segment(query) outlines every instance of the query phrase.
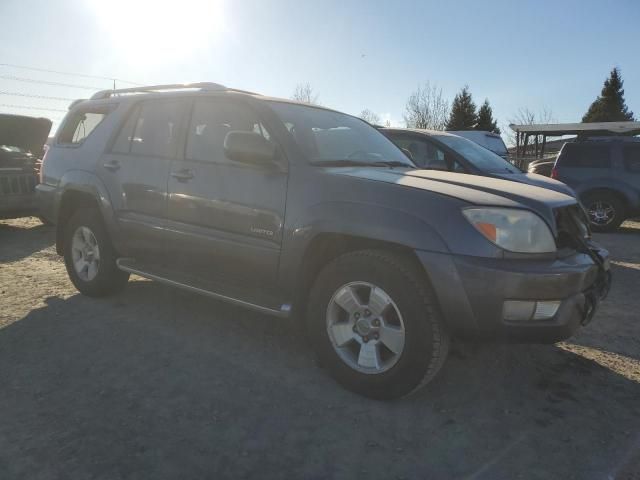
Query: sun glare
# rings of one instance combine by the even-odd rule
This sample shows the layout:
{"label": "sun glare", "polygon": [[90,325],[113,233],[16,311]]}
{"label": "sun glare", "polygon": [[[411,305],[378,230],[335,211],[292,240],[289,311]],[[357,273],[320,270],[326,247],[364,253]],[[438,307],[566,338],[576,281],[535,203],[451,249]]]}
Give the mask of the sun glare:
{"label": "sun glare", "polygon": [[215,41],[224,28],[224,16],[223,1],[216,0],[88,0],[102,27],[109,40],[109,44],[116,54],[127,60],[142,64],[157,63],[180,56],[186,56],[206,47]]}

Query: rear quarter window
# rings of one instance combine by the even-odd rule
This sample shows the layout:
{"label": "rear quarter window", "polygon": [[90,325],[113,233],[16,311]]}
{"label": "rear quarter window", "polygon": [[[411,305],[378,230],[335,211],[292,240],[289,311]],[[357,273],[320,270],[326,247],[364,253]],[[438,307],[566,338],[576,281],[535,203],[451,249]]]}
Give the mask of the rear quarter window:
{"label": "rear quarter window", "polygon": [[558,164],[564,167],[597,168],[609,168],[611,165],[610,154],[611,150],[610,146],[604,145],[583,145],[567,144],[564,148]]}
{"label": "rear quarter window", "polygon": [[66,121],[64,126],[58,137],[58,144],[77,145],[82,144],[91,134],[104,120],[112,110],[110,107],[100,107],[95,109],[81,110],[72,114],[68,121]]}

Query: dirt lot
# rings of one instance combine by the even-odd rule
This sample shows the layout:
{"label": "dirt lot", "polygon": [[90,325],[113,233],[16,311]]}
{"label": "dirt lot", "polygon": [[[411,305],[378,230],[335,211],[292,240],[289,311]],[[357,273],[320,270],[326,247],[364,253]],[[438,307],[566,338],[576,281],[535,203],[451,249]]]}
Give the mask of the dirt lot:
{"label": "dirt lot", "polygon": [[74,479],[327,478],[640,479],[640,223],[628,223],[620,233],[598,236],[598,240],[613,252],[614,289],[593,323],[567,343],[547,346],[457,345],[440,376],[427,388],[407,400],[390,403],[373,402],[341,390],[314,362],[313,356],[296,331],[286,323],[134,277],[124,294],[100,301],[77,295],[52,247],[54,232],[33,219],[0,222],[0,479]]}

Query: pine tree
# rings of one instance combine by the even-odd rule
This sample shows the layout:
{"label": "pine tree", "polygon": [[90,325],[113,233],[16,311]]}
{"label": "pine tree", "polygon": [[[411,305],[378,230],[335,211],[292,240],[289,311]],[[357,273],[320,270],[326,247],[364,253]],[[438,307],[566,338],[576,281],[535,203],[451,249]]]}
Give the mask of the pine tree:
{"label": "pine tree", "polygon": [[624,98],[623,80],[622,80],[619,69],[615,66],[612,70],[608,79],[606,79],[600,95],[590,106],[582,121],[586,123],[593,122],[624,121],[633,121],[634,117],[633,112],[629,111]]}
{"label": "pine tree", "polygon": [[501,132],[497,125],[497,121],[493,118],[493,114],[492,109],[487,98],[484,102],[478,111],[477,122],[475,129],[477,130],[493,132],[493,133],[500,134]]}
{"label": "pine tree", "polygon": [[446,130],[473,130],[478,120],[476,110],[476,106],[473,101],[468,86],[465,86],[455,97],[452,105],[449,119],[446,126]]}

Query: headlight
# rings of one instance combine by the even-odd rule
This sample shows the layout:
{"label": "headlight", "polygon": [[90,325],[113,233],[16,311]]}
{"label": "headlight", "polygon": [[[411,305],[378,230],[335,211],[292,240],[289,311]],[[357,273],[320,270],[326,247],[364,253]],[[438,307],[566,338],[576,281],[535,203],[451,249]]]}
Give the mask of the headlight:
{"label": "headlight", "polygon": [[498,208],[469,208],[463,210],[463,214],[472,225],[489,240],[505,250],[522,253],[540,253],[553,252],[557,249],[553,236],[546,223],[537,215],[532,212],[525,210]]}

